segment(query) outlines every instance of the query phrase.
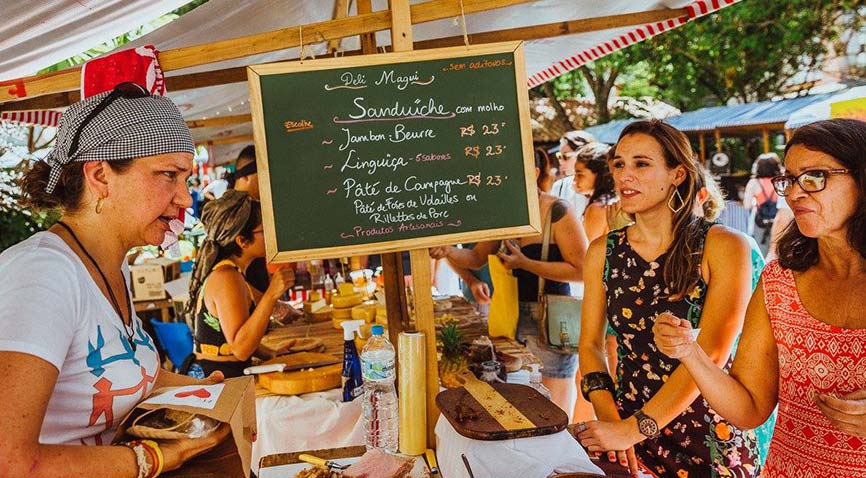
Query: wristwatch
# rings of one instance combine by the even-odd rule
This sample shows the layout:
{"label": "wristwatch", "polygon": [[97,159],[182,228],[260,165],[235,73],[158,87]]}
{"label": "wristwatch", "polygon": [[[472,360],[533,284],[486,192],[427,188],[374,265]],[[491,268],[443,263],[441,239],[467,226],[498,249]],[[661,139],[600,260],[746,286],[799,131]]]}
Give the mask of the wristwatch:
{"label": "wristwatch", "polygon": [[648,438],[656,438],[659,434],[659,428],[656,420],[651,417],[641,410],[639,409],[632,415],[636,418],[639,432]]}

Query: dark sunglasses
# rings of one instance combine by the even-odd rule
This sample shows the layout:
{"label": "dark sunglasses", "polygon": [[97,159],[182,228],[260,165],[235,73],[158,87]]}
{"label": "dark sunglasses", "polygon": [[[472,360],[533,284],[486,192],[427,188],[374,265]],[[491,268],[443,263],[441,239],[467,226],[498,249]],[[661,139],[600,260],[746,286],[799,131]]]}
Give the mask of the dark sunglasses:
{"label": "dark sunglasses", "polygon": [[811,193],[822,191],[826,188],[826,184],[828,177],[832,175],[851,174],[855,170],[847,169],[829,169],[827,170],[819,169],[805,171],[797,176],[783,175],[774,177],[771,181],[776,192],[780,196],[784,197],[789,194],[795,182],[799,185],[804,192]]}
{"label": "dark sunglasses", "polygon": [[79,148],[80,137],[84,129],[90,122],[113,102],[118,98],[122,97],[127,99],[140,98],[150,96],[149,92],[144,88],[136,83],[129,82],[125,82],[119,84],[85,117],[78,127],[74,135],[67,155],[71,157]]}

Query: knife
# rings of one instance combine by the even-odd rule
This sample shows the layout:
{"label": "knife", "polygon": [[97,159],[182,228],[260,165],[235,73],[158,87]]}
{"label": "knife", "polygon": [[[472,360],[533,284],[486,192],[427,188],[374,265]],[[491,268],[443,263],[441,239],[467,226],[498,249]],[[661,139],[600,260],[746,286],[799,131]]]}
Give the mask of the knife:
{"label": "knife", "polygon": [[330,470],[337,470],[341,471],[349,467],[351,465],[345,464],[340,464],[336,462],[323,459],[312,455],[306,454],[302,454],[298,456],[298,460],[315,465],[324,467]]}
{"label": "knife", "polygon": [[287,372],[319,367],[341,363],[341,359],[335,359],[317,362],[288,365],[283,363],[278,363],[248,367],[244,369],[244,374],[246,375],[267,373],[276,372]]}

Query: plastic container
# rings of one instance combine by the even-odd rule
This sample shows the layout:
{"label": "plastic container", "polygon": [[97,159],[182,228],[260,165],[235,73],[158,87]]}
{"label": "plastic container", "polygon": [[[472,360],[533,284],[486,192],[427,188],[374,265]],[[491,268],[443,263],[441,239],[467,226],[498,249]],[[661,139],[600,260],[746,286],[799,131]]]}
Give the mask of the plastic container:
{"label": "plastic container", "polygon": [[360,396],[364,391],[361,367],[361,360],[358,354],[355,342],[355,334],[359,332],[361,327],[366,322],[362,320],[350,320],[342,323],[341,325],[344,331],[344,349],[342,374],[343,392],[343,402],[350,402]]}
{"label": "plastic container", "polygon": [[389,452],[396,452],[399,442],[398,402],[395,386],[395,349],[384,334],[384,328],[380,325],[374,325],[371,330],[372,336],[364,347],[361,356],[361,363],[364,392],[363,411],[365,430],[365,444],[368,450],[376,448]]}
{"label": "plastic container", "polygon": [[531,371],[530,372],[529,386],[536,389],[540,393],[547,398],[550,399],[551,395],[549,390],[542,382],[542,375],[540,371],[540,364],[530,364]]}

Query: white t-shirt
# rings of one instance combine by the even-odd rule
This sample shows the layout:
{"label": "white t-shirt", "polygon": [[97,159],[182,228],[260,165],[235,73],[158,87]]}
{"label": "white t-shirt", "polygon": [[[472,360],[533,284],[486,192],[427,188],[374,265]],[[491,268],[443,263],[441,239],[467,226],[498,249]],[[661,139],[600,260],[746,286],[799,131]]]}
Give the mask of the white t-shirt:
{"label": "white t-shirt", "polygon": [[584,211],[588,204],[588,198],[584,195],[577,192],[574,188],[574,176],[570,175],[557,180],[552,187],[550,193],[555,196],[567,201],[572,205],[575,210],[577,219],[582,222]]}
{"label": "white t-shirt", "polygon": [[133,321],[135,350],[128,344],[126,329],[111,304],[100,291],[79,258],[59,236],[49,232],[41,232],[0,253],[0,350],[25,353],[44,359],[60,371],[48,404],[39,439],[42,444],[109,444],[117,425],[134,406],[149,394],[154,385],[159,367],[158,355],[153,340],[142,328],[142,322],[135,316]]}
{"label": "white t-shirt", "polygon": [[224,179],[218,179],[210,182],[202,191],[203,195],[207,193],[212,193],[214,197],[218,199],[225,193],[228,188],[228,181]]}

